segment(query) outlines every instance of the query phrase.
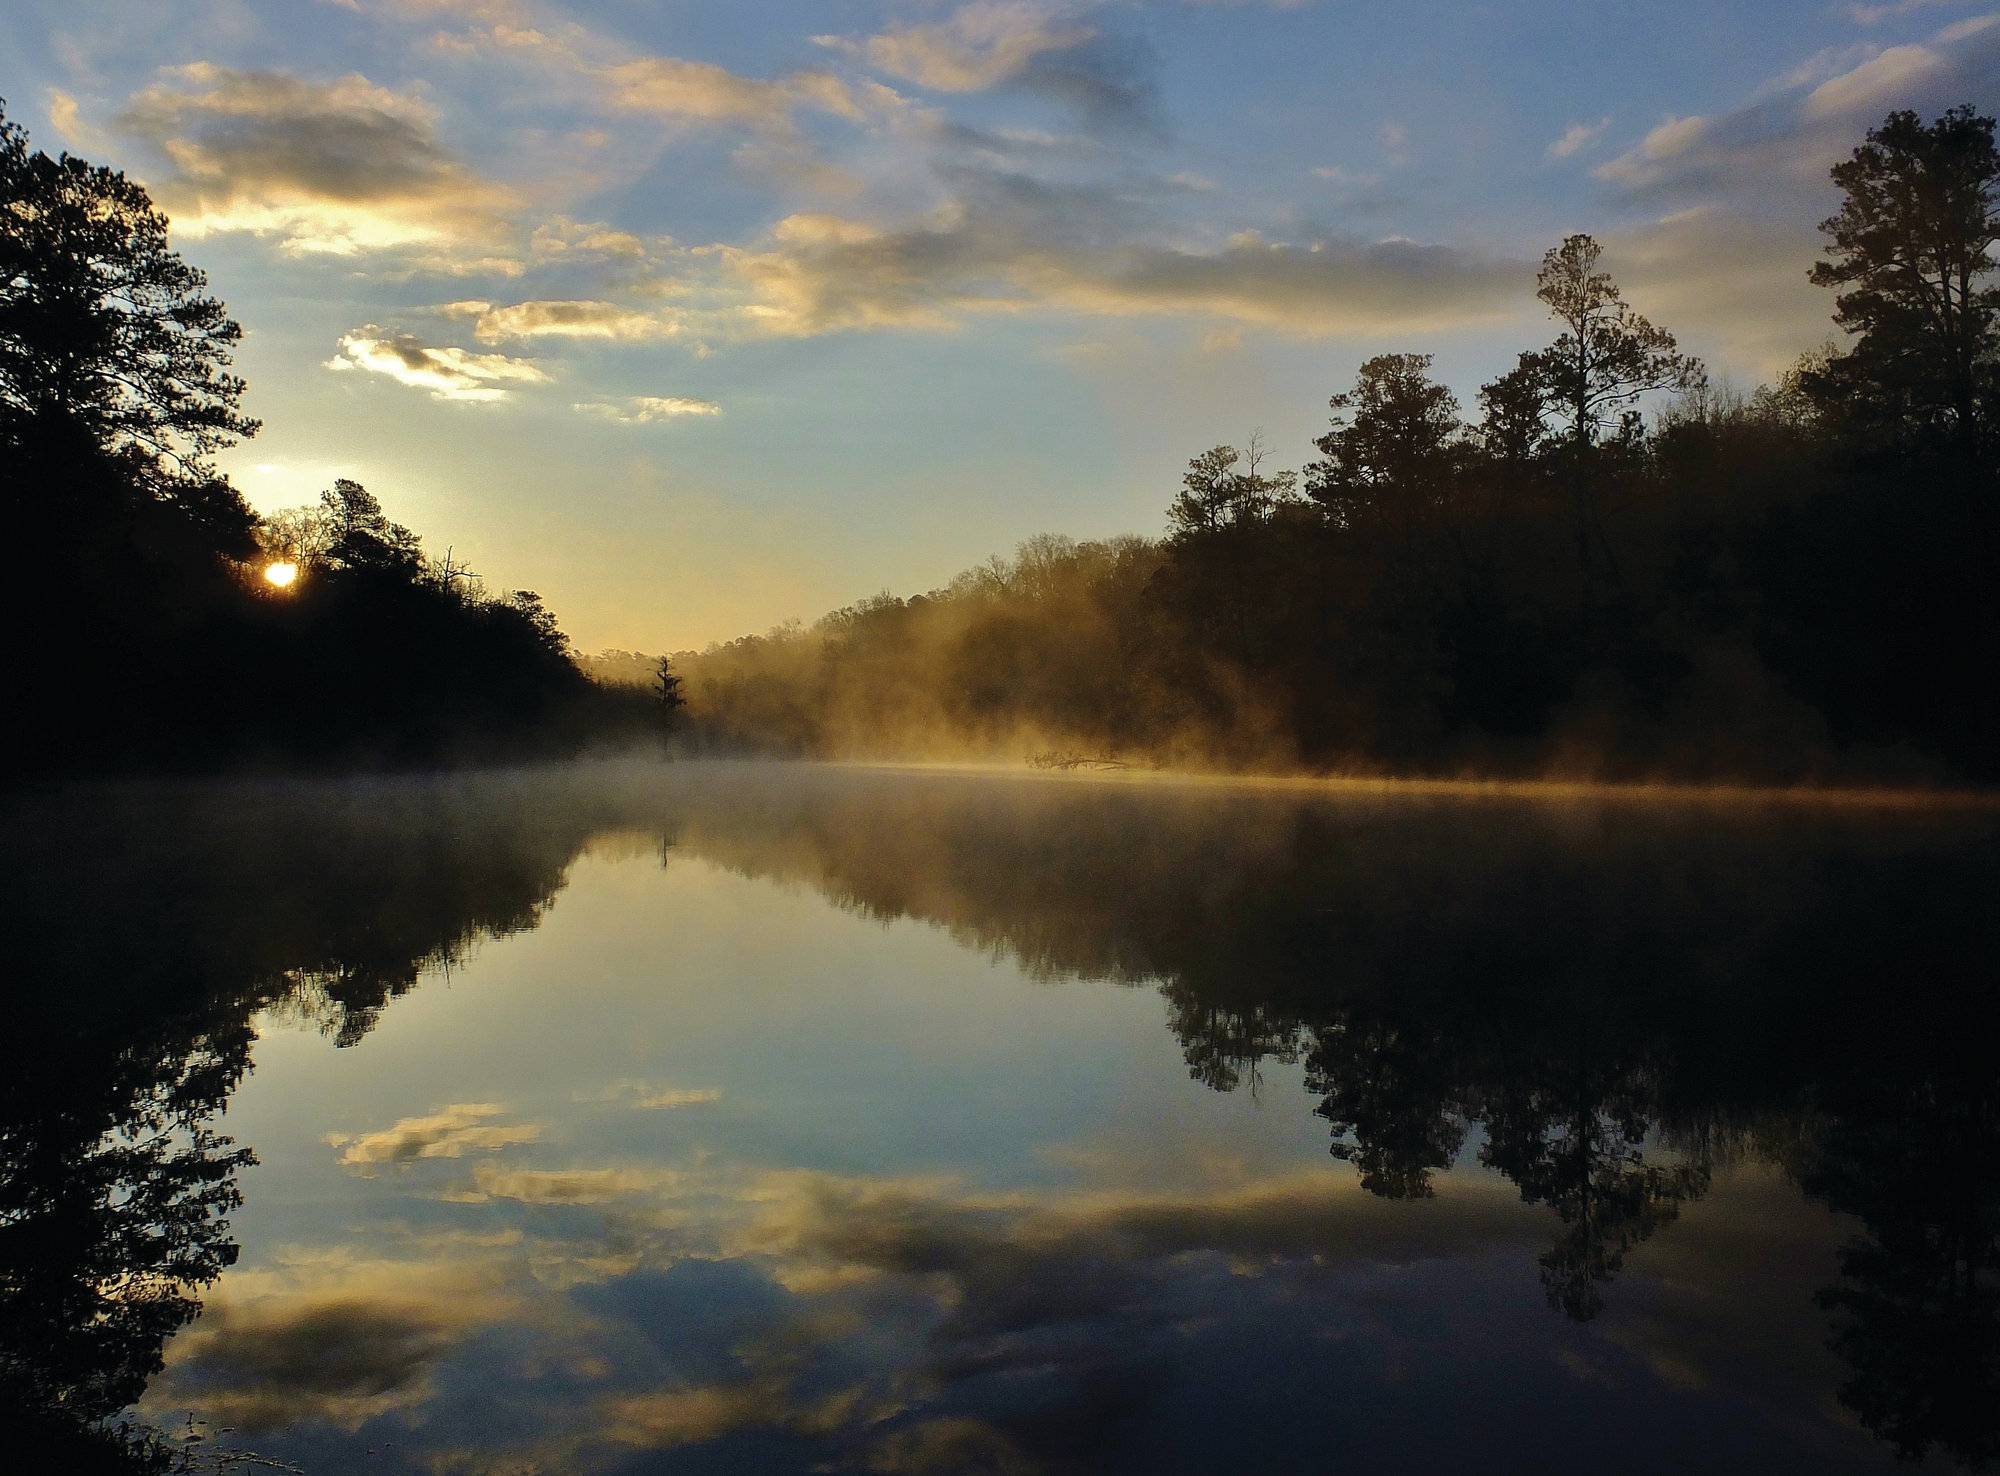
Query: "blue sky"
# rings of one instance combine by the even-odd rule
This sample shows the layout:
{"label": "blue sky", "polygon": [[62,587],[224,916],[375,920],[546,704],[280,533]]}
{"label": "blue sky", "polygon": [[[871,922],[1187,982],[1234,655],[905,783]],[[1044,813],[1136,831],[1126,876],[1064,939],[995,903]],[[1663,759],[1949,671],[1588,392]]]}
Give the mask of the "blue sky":
{"label": "blue sky", "polygon": [[1359,361],[1382,350],[1429,351],[1462,400],[1547,333],[1531,294],[1533,262],[1567,231],[1594,232],[1630,298],[1737,385],[1754,385],[1830,334],[1825,296],[1803,281],[1832,198],[1825,171],[1891,108],[2000,103],[2000,16],[1963,0],[1641,4],[916,0],[545,3],[523,0],[12,0],[0,13],[0,94],[39,144],[119,165],[147,183],[248,333],[239,360],[266,431],[226,463],[260,509],[306,502],[336,475],[363,480],[397,516],[501,586],[538,589],[584,648],[679,649],[766,627],[886,588],[914,593],[1036,532],[1154,532],[1188,457],[1261,426],[1280,463],[1299,464]]}

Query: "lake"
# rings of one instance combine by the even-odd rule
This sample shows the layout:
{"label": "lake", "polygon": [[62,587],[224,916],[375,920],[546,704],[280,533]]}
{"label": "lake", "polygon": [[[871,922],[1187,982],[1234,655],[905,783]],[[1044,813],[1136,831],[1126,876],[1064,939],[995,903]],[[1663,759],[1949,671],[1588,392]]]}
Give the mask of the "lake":
{"label": "lake", "polygon": [[144,1426],[324,1473],[1519,1471],[1951,1470],[2000,1456],[2000,813],[1971,804],[1570,790],[1500,792],[751,764],[607,765],[359,782],[115,784],[9,801],[3,836],[15,1064],[0,1087],[0,1396],[48,1449],[112,1415],[133,1470]]}

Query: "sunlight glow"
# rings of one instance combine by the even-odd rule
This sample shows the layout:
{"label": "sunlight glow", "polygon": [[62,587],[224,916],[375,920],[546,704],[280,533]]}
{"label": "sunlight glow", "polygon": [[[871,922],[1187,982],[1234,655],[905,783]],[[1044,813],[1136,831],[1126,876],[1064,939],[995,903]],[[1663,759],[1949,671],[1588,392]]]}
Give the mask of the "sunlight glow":
{"label": "sunlight glow", "polygon": [[266,566],[262,575],[268,583],[280,589],[289,587],[296,579],[298,572],[297,564],[289,562],[276,562]]}

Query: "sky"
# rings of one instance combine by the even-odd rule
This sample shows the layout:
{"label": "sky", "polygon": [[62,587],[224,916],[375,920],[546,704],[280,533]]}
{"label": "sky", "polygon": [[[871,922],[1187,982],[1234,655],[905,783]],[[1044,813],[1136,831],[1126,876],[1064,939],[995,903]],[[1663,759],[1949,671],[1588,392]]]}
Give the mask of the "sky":
{"label": "sky", "polygon": [[1471,413],[1478,387],[1553,334],[1532,294],[1540,254],[1574,230],[1597,235],[1626,296],[1733,386],[1750,388],[1832,335],[1829,295],[1804,280],[1836,198],[1826,174],[1892,108],[2000,107],[2000,14],[1964,0],[1583,3],[1579,0],[1121,0],[7,0],[0,8],[0,97],[37,146],[115,165],[145,183],[246,333],[237,360],[263,431],[223,464],[260,512],[307,503],[337,476],[364,482],[394,516],[501,588],[536,589],[582,648],[693,649],[882,592],[918,593],[1036,533],[1157,533],[1188,458],[1261,429],[1275,465],[1302,465],[1359,363],[1378,352],[1425,352]]}

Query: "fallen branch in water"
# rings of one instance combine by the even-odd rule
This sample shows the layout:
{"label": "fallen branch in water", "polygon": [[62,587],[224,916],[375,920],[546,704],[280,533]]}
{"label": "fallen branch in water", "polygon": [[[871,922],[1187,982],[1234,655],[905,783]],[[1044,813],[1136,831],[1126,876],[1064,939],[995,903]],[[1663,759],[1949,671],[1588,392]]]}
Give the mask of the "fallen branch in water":
{"label": "fallen branch in water", "polygon": [[1026,756],[1026,762],[1030,767],[1047,770],[1073,771],[1083,769],[1105,771],[1130,769],[1129,763],[1110,757],[1085,755],[1058,750],[1051,750]]}

